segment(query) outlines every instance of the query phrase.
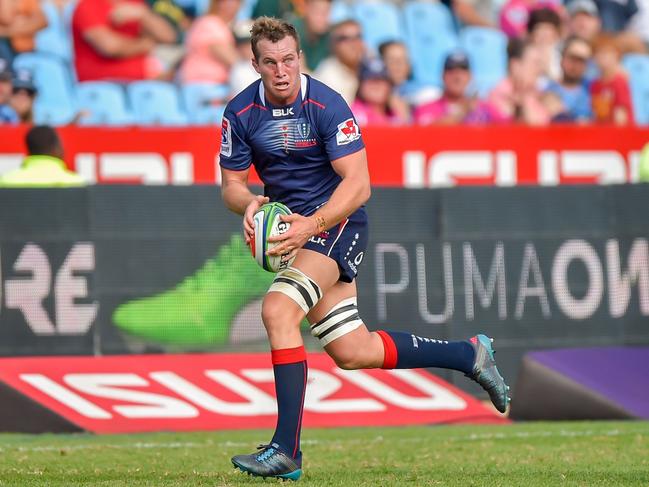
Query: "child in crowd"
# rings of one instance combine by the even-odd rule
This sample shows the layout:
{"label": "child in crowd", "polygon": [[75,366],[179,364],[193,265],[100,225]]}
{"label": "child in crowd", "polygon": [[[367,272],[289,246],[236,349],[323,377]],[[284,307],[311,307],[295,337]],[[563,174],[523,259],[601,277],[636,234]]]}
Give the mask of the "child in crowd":
{"label": "child in crowd", "polygon": [[591,94],[594,122],[621,125],[633,124],[633,111],[629,86],[627,77],[621,66],[621,52],[615,38],[608,34],[602,34],[594,41],[594,55],[595,61],[600,71],[600,76],[591,84]]}

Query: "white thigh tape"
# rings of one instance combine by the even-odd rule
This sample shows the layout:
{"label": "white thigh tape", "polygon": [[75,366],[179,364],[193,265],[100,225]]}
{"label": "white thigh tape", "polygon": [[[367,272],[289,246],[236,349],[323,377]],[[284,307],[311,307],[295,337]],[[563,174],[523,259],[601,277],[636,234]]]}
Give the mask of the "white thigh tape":
{"label": "white thigh tape", "polygon": [[356,296],[344,300],[333,307],[322,320],[311,326],[311,331],[312,335],[319,339],[322,346],[324,346],[336,339],[358,328],[362,323],[358,313]]}
{"label": "white thigh tape", "polygon": [[290,267],[280,272],[279,272],[270,287],[268,292],[280,292],[286,295],[297,303],[306,314],[319,301],[322,296],[321,288],[312,280],[297,268]]}

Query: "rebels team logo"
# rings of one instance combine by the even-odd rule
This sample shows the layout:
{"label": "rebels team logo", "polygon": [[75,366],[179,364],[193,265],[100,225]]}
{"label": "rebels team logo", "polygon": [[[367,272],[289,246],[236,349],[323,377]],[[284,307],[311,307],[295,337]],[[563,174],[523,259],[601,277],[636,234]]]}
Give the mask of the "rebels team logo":
{"label": "rebels team logo", "polygon": [[227,157],[231,157],[232,152],[231,125],[229,120],[225,117],[223,117],[222,122],[222,134],[220,154]]}
{"label": "rebels team logo", "polygon": [[305,122],[302,122],[297,124],[297,130],[299,135],[302,139],[306,139],[309,137],[310,133],[310,127],[309,123]]}
{"label": "rebels team logo", "polygon": [[302,149],[310,147],[317,145],[317,140],[314,138],[309,138],[311,134],[311,128],[309,123],[305,119],[301,119],[295,123],[296,139],[295,146]]}
{"label": "rebels team logo", "polygon": [[337,126],[338,130],[336,136],[337,145],[345,145],[350,143],[360,138],[360,131],[358,126],[353,118],[349,118]]}

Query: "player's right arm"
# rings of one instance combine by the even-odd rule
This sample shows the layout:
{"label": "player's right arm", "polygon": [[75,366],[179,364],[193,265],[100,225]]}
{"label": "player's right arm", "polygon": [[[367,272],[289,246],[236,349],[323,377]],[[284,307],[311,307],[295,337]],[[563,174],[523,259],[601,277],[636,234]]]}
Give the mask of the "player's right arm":
{"label": "player's right arm", "polygon": [[249,170],[238,171],[225,169],[221,167],[222,187],[222,198],[226,206],[232,211],[244,216],[243,223],[244,233],[247,243],[254,234],[253,217],[256,212],[261,206],[269,201],[269,198],[261,195],[256,195],[249,190],[247,183]]}

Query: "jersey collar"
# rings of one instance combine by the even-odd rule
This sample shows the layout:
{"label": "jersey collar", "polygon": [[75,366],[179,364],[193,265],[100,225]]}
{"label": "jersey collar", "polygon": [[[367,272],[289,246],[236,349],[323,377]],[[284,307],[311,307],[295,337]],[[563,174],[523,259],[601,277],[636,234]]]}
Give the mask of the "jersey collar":
{"label": "jersey collar", "polygon": [[[308,86],[308,79],[305,74],[301,73],[300,75],[301,85],[301,90],[300,88],[301,96],[302,101],[306,98],[306,94]],[[259,86],[258,92],[260,100],[262,105],[266,106],[265,89],[262,81],[260,81]]]}

